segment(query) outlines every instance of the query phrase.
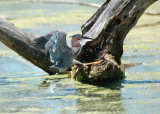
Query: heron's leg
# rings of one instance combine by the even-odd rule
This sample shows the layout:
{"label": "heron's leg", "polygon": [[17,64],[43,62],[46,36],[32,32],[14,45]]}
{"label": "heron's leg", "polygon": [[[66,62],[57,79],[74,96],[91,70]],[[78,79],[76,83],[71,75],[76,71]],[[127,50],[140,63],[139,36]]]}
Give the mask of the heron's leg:
{"label": "heron's leg", "polygon": [[[77,65],[76,66],[75,64],[74,69],[77,74],[78,70],[79,70]],[[81,65],[81,67],[82,67],[82,66]]]}
{"label": "heron's leg", "polygon": [[68,77],[71,81],[71,74],[72,73],[68,72]]}
{"label": "heron's leg", "polygon": [[83,63],[84,66],[93,65],[95,65],[100,63],[104,60],[98,60],[98,61],[87,63]]}
{"label": "heron's leg", "polygon": [[[99,60],[95,62],[86,63],[82,63],[76,60],[73,61],[75,65],[74,67],[76,74],[78,72],[79,68],[80,67],[84,67],[90,65],[92,65],[91,69],[92,67],[92,70],[94,66],[92,66],[100,63],[104,60]],[[78,68],[78,66],[79,66],[79,67]]]}
{"label": "heron's leg", "polygon": [[103,60],[99,60],[94,62],[86,63],[81,63],[80,61],[76,60],[74,60],[73,63],[77,65],[83,66],[94,65],[101,63]]}
{"label": "heron's leg", "polygon": [[74,59],[73,62],[74,66],[75,64],[74,68],[76,73],[77,73],[79,67],[83,67],[84,66],[83,63],[82,63],[79,61]]}

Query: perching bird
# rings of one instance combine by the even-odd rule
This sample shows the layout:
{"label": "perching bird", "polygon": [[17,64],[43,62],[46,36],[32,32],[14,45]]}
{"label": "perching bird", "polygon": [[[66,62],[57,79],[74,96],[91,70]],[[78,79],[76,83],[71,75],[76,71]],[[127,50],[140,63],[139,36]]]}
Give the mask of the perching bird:
{"label": "perching bird", "polygon": [[[50,67],[51,68],[57,69],[60,71],[58,72],[63,72],[70,68],[72,65],[79,64],[83,65],[84,64],[74,59],[77,57],[81,50],[82,46],[80,40],[82,39],[91,40],[91,38],[83,37],[82,35],[78,34],[76,34],[72,36],[71,45],[72,46],[71,48],[67,45],[66,40],[66,33],[65,33],[61,31],[53,31],[51,33],[36,39],[35,41],[34,39],[34,43],[36,47],[42,50],[45,50],[47,58],[49,58],[52,64]],[[88,65],[93,64],[91,63],[87,64],[85,65]]]}

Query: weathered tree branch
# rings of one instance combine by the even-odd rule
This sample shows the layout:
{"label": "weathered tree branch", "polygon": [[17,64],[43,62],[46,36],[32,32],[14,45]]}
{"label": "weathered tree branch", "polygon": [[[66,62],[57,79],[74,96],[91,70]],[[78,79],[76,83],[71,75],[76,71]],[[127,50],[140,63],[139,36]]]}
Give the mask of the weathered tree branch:
{"label": "weathered tree branch", "polygon": [[104,51],[105,49],[106,52],[111,54],[116,57],[116,61],[120,64],[120,59],[122,55],[123,51],[123,42],[125,37],[130,30],[136,23],[140,16],[142,15],[146,8],[154,2],[157,0],[120,0],[118,1],[110,0],[109,4],[108,2],[104,3],[105,10],[99,9],[95,15],[96,18],[95,19],[91,18],[82,26],[82,31],[84,35],[88,37],[92,37],[94,39],[93,41],[88,43],[89,47],[95,47],[97,45],[99,44],[99,46],[102,45],[102,47],[99,52]]}
{"label": "weathered tree branch", "polygon": [[79,60],[84,62],[93,61],[97,59],[103,59],[103,63],[93,66],[95,67],[90,67],[87,69],[80,68],[78,72],[74,74],[75,78],[80,79],[80,81],[84,81],[95,82],[106,83],[107,81],[114,80],[118,79],[123,77],[123,72],[120,66],[121,64],[121,60],[120,60],[123,53],[123,42],[127,34],[136,23],[139,18],[150,5],[156,1],[157,0],[117,0],[119,1],[112,0],[108,0],[98,10],[82,27],[82,32],[84,36],[89,37],[93,39],[91,42],[87,42],[87,43],[83,48],[80,54],[77,58]]}
{"label": "weathered tree branch", "polygon": [[46,59],[46,55],[45,52],[42,51],[35,48],[32,43],[33,39],[35,39],[36,38],[32,35],[28,33],[24,32],[18,28],[16,27],[11,23],[4,19],[0,17],[0,41],[23,57],[37,66],[45,71],[50,74],[52,74],[55,72],[49,70],[49,66],[51,65],[50,61]]}

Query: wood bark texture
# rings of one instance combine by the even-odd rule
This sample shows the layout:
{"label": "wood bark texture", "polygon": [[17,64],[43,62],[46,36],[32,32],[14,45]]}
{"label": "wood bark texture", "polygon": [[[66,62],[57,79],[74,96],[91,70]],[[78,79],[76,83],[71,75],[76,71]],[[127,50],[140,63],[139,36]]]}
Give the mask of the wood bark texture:
{"label": "wood bark texture", "polygon": [[31,34],[24,32],[20,29],[16,27],[11,23],[4,19],[0,17],[0,41],[13,50],[26,59],[31,62],[35,65],[42,69],[48,73],[51,74],[55,73],[55,71],[50,71],[49,68],[50,64],[51,66],[51,62],[47,59],[46,60],[46,56],[45,52],[42,51],[34,47],[33,43],[31,42],[37,37],[35,37]]}
{"label": "wood bark texture", "polygon": [[92,66],[87,67],[89,68],[81,68],[80,67],[78,71],[73,72],[74,77],[78,80],[83,82],[98,83],[102,84],[105,83],[120,79],[124,77],[124,71],[120,65],[121,65],[121,57],[123,53],[123,42],[127,34],[133,27],[137,22],[140,17],[149,6],[157,0],[107,0],[90,19],[83,25],[82,26],[82,32],[84,36],[89,37],[93,39],[92,41],[86,43],[77,59],[80,61],[85,62],[89,62],[94,61],[97,59],[102,59],[103,61],[102,63]]}

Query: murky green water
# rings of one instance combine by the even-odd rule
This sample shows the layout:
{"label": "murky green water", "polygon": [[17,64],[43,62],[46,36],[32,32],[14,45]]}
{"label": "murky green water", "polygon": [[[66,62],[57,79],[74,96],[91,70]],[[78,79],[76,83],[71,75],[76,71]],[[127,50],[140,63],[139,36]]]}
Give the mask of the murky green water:
{"label": "murky green water", "polygon": [[[46,73],[21,57],[1,43],[0,44],[0,113],[72,113],[119,113],[132,113],[134,114],[139,113],[141,114],[159,113],[160,109],[160,46],[160,24],[154,24],[160,22],[160,15],[151,16],[147,15],[144,15],[139,21],[137,25],[128,35],[124,44],[124,53],[122,59],[122,63],[141,63],[140,65],[126,69],[126,77],[122,82],[114,84],[110,84],[105,87],[98,87],[77,82],[69,79],[64,75],[56,75],[50,76]],[[19,2],[16,0],[0,0],[0,15],[6,18],[20,28],[37,36],[45,34],[53,30],[62,30],[68,33],[68,36],[75,33],[79,33],[82,22],[83,23],[97,10],[94,8],[85,6],[64,4],[34,3],[29,3]],[[160,3],[159,1],[147,10],[147,12],[160,13],[159,7]],[[101,4],[104,0],[87,0],[88,3],[97,3]],[[84,2],[85,0],[80,0]]]}

